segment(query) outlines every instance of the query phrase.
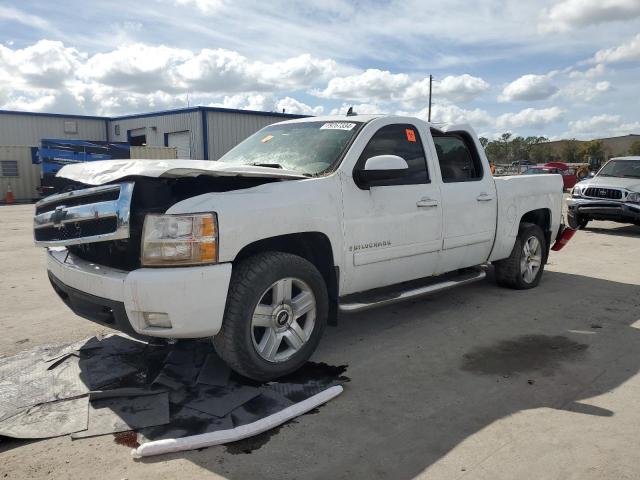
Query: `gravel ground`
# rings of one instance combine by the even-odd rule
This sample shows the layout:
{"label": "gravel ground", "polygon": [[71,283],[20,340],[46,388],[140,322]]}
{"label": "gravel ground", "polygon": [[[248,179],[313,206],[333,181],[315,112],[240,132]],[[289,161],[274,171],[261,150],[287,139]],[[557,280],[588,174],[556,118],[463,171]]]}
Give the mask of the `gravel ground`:
{"label": "gravel ground", "polygon": [[[342,395],[321,409],[248,444],[213,448],[138,461],[131,460],[128,447],[118,444],[112,435],[72,442],[69,437],[31,442],[0,439],[0,478],[110,479],[167,478],[370,478],[561,479],[640,478],[639,450],[640,412],[636,405],[640,392],[640,228],[595,221],[586,230],[578,232],[564,252],[553,253],[540,287],[530,291],[508,291],[486,281],[416,301],[342,318],[337,328],[329,328],[314,359],[336,365],[349,365],[346,373],[351,379]],[[1,267],[0,352],[8,355],[38,345],[67,342],[106,331],[70,313],[48,285],[43,252],[33,246],[30,227],[33,205],[0,206],[0,263]]]}

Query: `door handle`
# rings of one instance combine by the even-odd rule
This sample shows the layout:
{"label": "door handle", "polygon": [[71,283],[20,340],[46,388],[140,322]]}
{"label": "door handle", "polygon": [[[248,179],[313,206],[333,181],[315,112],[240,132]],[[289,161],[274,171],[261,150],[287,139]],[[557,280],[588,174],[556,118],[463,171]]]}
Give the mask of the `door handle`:
{"label": "door handle", "polygon": [[492,201],[495,198],[485,192],[483,192],[477,197],[477,201],[482,202]]}
{"label": "door handle", "polygon": [[428,197],[423,197],[416,203],[417,207],[422,208],[433,208],[438,206],[438,201],[430,198]]}

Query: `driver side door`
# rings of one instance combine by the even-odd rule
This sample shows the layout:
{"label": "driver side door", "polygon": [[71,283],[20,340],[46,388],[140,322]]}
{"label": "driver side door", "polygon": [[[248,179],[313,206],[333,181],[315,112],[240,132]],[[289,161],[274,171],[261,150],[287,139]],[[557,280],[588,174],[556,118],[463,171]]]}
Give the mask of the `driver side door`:
{"label": "driver side door", "polygon": [[[432,275],[436,270],[442,243],[442,214],[440,190],[431,180],[429,160],[426,155],[421,138],[429,133],[421,131],[415,125],[407,123],[385,125],[373,133],[356,162],[352,176],[343,175],[345,268],[341,294],[348,294]],[[395,155],[405,159],[409,168],[404,170],[395,178],[367,185],[358,180],[359,174],[368,159],[379,155]]]}

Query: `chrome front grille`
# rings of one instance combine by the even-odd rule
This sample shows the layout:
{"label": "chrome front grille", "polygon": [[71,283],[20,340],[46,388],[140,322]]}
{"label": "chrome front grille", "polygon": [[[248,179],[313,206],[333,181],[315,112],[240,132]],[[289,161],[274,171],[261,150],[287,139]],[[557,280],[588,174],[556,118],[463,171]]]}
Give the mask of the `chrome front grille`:
{"label": "chrome front grille", "polygon": [[616,189],[606,188],[593,187],[589,187],[584,191],[584,196],[588,197],[597,198],[617,200],[622,199],[622,191]]}
{"label": "chrome front grille", "polygon": [[47,197],[36,204],[36,214],[34,218],[34,237],[36,245],[43,246],[59,246],[74,245],[130,238],[130,211],[134,183],[129,182],[119,184],[107,185],[68,192]]}

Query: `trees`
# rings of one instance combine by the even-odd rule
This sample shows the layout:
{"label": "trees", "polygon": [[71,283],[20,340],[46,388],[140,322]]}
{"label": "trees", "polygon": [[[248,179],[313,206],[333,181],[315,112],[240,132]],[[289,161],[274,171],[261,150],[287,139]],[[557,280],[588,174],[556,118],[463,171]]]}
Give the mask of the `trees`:
{"label": "trees", "polygon": [[577,163],[583,161],[580,157],[579,151],[580,145],[578,141],[574,139],[566,141],[566,142],[562,149],[562,157],[563,161],[570,163]]}
{"label": "trees", "polygon": [[514,136],[510,133],[503,133],[498,139],[490,141],[483,137],[480,140],[485,149],[485,152],[490,161],[496,164],[508,164],[514,161],[521,161],[532,160],[534,157],[547,160],[550,155],[549,149],[543,145],[549,140],[545,137],[530,136],[528,137]]}
{"label": "trees", "polygon": [[586,159],[594,159],[600,162],[604,161],[604,149],[603,142],[599,140],[591,140],[580,145],[578,149],[579,161],[583,161]]}
{"label": "trees", "polygon": [[629,155],[638,156],[640,156],[640,141],[634,141],[631,145],[628,152]]}

